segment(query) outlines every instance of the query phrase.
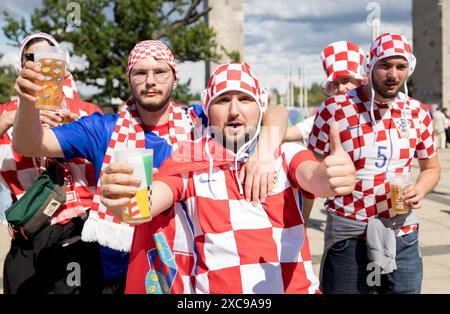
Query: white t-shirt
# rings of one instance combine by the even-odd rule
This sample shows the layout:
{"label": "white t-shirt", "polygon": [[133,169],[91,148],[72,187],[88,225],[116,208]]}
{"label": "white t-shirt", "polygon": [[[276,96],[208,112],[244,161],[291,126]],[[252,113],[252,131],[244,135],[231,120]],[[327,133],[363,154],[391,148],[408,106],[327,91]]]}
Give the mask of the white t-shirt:
{"label": "white t-shirt", "polygon": [[305,119],[301,122],[297,124],[296,125],[296,126],[300,131],[302,135],[303,139],[303,143],[306,147],[308,144],[308,139],[312,131],[313,125],[314,125],[315,115]]}

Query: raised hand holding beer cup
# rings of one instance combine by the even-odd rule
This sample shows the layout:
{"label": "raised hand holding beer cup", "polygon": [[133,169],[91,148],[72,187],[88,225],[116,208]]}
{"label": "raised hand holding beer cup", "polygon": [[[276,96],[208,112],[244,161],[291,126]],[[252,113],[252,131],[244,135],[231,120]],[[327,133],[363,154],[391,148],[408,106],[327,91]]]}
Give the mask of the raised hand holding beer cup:
{"label": "raised hand holding beer cup", "polygon": [[121,220],[130,224],[140,224],[151,220],[152,191],[151,193],[153,170],[153,149],[128,149],[115,151],[115,162],[105,168],[101,179],[102,193],[101,201],[112,213],[115,216]]}
{"label": "raised hand holding beer cup", "polygon": [[41,110],[40,114],[41,120],[50,127],[56,126],[62,123],[68,122],[77,119],[70,114],[60,113],[65,110],[62,108],[63,96],[62,90],[64,79],[68,77],[70,73],[66,71],[66,66],[67,52],[59,47],[49,46],[39,46],[34,49],[33,53],[34,57],[34,61],[27,61],[24,66],[16,82],[15,87],[16,92],[20,99],[21,103],[28,103]]}
{"label": "raised hand holding beer cup", "polygon": [[37,98],[38,98],[35,104],[36,108],[41,109],[45,109],[55,111],[62,108],[62,89],[66,71],[67,52],[61,48],[53,46],[39,46],[34,49],[34,60],[40,67],[40,74],[44,77],[44,81],[38,81],[38,85],[45,87],[38,92]]}

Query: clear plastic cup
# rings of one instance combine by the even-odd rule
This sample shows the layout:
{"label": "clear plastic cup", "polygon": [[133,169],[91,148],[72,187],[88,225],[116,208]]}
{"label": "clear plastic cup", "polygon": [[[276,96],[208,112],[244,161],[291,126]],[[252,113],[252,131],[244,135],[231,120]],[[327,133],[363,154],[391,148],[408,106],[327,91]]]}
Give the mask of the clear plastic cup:
{"label": "clear plastic cup", "polygon": [[36,108],[56,111],[62,107],[62,90],[66,68],[67,52],[61,48],[53,46],[39,46],[34,49],[34,61],[40,65],[41,69],[40,73],[44,76],[44,80],[37,83],[41,86],[46,85],[45,89],[39,92],[37,100],[35,104]]}
{"label": "clear plastic cup", "polygon": [[151,188],[152,184],[153,156],[153,149],[127,149],[125,150],[119,150],[114,152],[116,162],[125,162],[135,167],[134,168],[133,176],[141,178],[141,183],[136,194],[126,208],[123,209],[122,214],[122,221],[132,224],[140,224],[151,220],[151,216],[152,192]]}
{"label": "clear plastic cup", "polygon": [[410,173],[397,173],[391,172],[387,174],[390,185],[390,189],[391,207],[397,214],[405,214],[409,212],[409,207],[407,203],[403,199],[404,190],[405,190],[407,186],[411,184],[411,178]]}

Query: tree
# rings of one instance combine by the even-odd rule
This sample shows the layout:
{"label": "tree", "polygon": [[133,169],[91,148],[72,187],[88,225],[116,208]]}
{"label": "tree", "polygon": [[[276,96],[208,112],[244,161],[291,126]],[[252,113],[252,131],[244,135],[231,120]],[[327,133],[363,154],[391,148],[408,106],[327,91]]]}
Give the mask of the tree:
{"label": "tree", "polygon": [[323,90],[320,84],[314,83],[308,90],[308,100],[309,106],[313,107],[318,106],[325,100],[326,100],[327,96],[323,91]]}
{"label": "tree", "polygon": [[[0,103],[5,103],[10,101],[11,100],[11,96],[15,95],[14,86],[16,77],[14,68],[11,66],[1,66],[0,69]],[[3,56],[1,53],[0,56],[0,60],[1,60]]]}
{"label": "tree", "polygon": [[187,83],[183,84],[178,83],[177,85],[174,89],[172,94],[172,98],[177,104],[178,105],[188,105],[192,101],[200,101],[202,96],[198,93],[192,94],[189,88],[190,82],[191,84],[191,79],[189,79]]}
{"label": "tree", "polygon": [[17,21],[5,11],[6,25],[3,29],[6,37],[18,44],[25,34],[32,32],[41,31],[52,34],[58,41],[72,43],[73,47],[72,54],[85,59],[89,64],[88,68],[74,70],[75,78],[87,84],[97,86],[102,91],[95,97],[108,102],[113,98],[118,97],[124,100],[128,98],[130,93],[125,72],[128,54],[136,43],[142,40],[157,39],[166,42],[179,62],[217,59],[216,49],[215,34],[213,30],[207,27],[203,20],[210,8],[203,9],[202,0],[78,0],[80,21],[79,26],[72,24],[68,16],[73,12],[68,11],[68,2],[56,0],[42,0],[43,7],[35,10],[31,18],[31,27],[27,30],[25,20]]}

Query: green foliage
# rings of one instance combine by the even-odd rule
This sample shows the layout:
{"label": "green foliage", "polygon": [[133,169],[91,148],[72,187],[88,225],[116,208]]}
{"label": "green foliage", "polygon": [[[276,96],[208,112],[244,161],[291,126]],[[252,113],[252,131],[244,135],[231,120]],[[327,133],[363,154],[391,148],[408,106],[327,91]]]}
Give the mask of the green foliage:
{"label": "green foliage", "polygon": [[95,95],[95,99],[108,100],[115,97],[127,99],[130,93],[125,72],[128,54],[136,43],[143,40],[158,39],[166,42],[179,62],[187,61],[212,60],[216,58],[215,49],[216,45],[214,31],[208,28],[202,18],[208,11],[202,11],[202,0],[79,0],[81,22],[79,26],[68,25],[68,15],[73,12],[66,8],[69,1],[51,0],[42,0],[42,7],[35,10],[31,18],[31,29],[26,29],[24,20],[18,22],[5,12],[6,25],[3,29],[6,37],[18,44],[25,34],[40,31],[51,34],[60,42],[73,43],[73,55],[84,58],[89,64],[88,68],[75,70],[74,75],[78,80],[101,89],[99,94]]}
{"label": "green foliage", "polygon": [[241,63],[242,61],[242,59],[239,51],[228,51],[224,48],[226,47],[221,46],[222,51],[224,52],[226,56],[230,59],[230,63]]}
{"label": "green foliage", "polygon": [[[14,86],[16,77],[14,68],[11,66],[1,66],[0,69],[0,104],[2,104],[10,101],[12,96],[15,95]],[[0,61],[3,55],[1,53],[0,56]]]}
{"label": "green foliage", "polygon": [[327,96],[323,91],[321,85],[314,83],[308,90],[308,103],[310,107],[312,107],[319,106],[327,97]]}
{"label": "green foliage", "polygon": [[200,101],[200,97],[201,98],[199,93],[192,94],[189,87],[191,82],[190,78],[187,83],[183,84],[179,83],[177,85],[174,89],[172,95],[172,99],[179,105],[189,105],[190,102],[195,101]]}

